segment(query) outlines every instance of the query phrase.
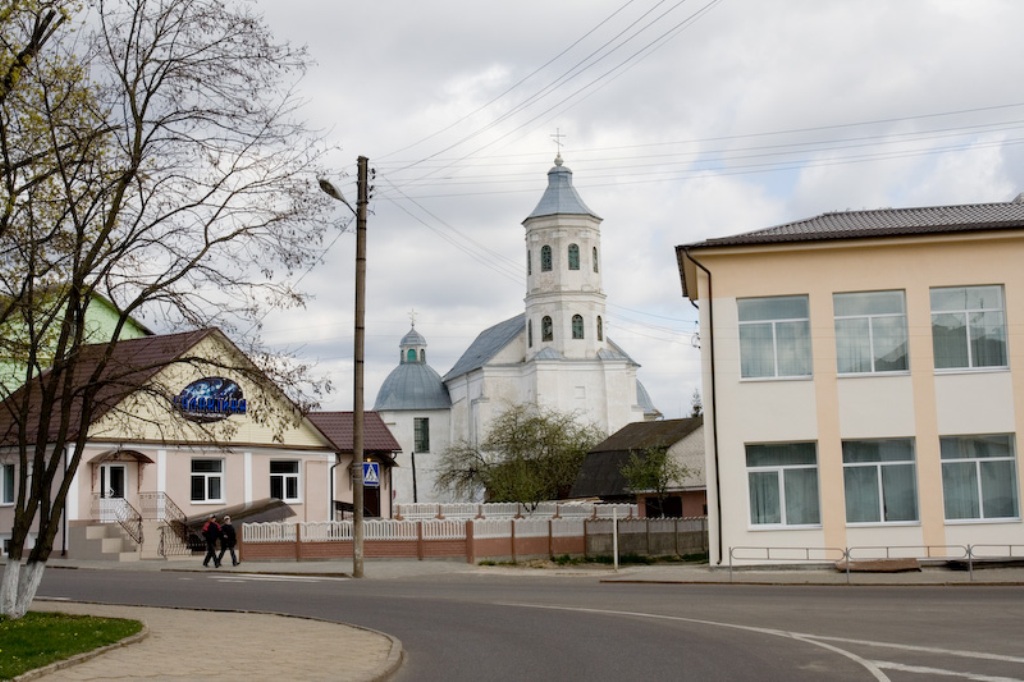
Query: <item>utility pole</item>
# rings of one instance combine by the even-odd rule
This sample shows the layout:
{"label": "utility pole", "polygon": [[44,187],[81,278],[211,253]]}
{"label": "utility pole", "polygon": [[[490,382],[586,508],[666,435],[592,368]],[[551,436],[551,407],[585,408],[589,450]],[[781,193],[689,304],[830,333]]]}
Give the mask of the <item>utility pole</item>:
{"label": "utility pole", "polygon": [[366,254],[367,214],[369,196],[368,177],[368,158],[360,155],[357,160],[356,245],[354,357],[353,406],[353,458],[352,473],[354,517],[353,540],[353,578],[364,577],[364,491],[363,473],[364,451],[364,375]]}
{"label": "utility pole", "polygon": [[359,155],[357,175],[357,202],[354,210],[338,188],[323,177],[318,180],[320,189],[334,199],[344,203],[356,216],[356,249],[354,327],[353,427],[353,458],[350,474],[353,490],[353,578],[364,577],[364,479],[363,474],[364,452],[364,378],[366,254],[367,210],[370,192],[368,158]]}

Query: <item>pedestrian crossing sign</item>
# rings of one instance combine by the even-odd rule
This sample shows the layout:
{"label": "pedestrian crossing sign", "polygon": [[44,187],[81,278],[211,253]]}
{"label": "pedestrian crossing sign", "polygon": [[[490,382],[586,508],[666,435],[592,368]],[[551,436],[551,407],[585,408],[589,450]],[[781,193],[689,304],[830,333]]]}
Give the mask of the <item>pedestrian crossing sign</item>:
{"label": "pedestrian crossing sign", "polygon": [[363,462],[363,485],[366,487],[380,487],[380,478],[379,463],[375,462]]}

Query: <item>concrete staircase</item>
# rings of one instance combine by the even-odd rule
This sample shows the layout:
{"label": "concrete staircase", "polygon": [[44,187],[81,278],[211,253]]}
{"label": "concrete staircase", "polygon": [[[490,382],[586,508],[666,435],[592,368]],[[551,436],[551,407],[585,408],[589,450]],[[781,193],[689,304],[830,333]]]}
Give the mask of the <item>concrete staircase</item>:
{"label": "concrete staircase", "polygon": [[118,523],[108,523],[89,522],[79,524],[73,523],[69,528],[69,552],[75,559],[124,562],[138,561],[142,556],[142,550],[121,527]]}

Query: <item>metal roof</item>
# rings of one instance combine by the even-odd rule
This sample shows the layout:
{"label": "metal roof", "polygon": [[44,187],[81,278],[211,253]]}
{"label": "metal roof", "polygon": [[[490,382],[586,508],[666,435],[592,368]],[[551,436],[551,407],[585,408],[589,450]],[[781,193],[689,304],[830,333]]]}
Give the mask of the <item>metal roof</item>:
{"label": "metal roof", "polygon": [[390,373],[381,385],[374,407],[374,411],[397,410],[415,410],[446,409],[452,407],[448,391],[438,373],[427,364],[418,362],[403,362]]}
{"label": "metal roof", "polygon": [[701,242],[690,244],[684,248],[704,248],[846,239],[870,238],[1013,229],[1024,229],[1024,193],[1010,202],[893,209],[884,209],[825,213],[815,217],[727,237],[714,238]]}
{"label": "metal roof", "polygon": [[548,171],[548,186],[539,203],[526,219],[563,214],[578,215],[587,215],[600,220],[599,216],[586,206],[572,185],[572,173],[570,169],[564,166],[560,155],[555,158],[555,166]]}
{"label": "metal roof", "polygon": [[448,373],[442,378],[445,382],[480,368],[519,335],[525,331],[525,312],[514,317],[499,323],[481,332]]}

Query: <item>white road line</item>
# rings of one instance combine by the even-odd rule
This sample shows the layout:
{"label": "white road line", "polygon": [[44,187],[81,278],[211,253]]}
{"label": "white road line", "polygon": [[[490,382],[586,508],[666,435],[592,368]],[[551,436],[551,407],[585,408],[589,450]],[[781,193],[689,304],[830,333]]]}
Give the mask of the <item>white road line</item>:
{"label": "white road line", "polygon": [[1020,678],[997,677],[993,676],[971,673],[965,673],[933,668],[922,666],[911,666],[894,662],[876,661],[877,665],[882,668],[911,673],[928,675],[932,676],[941,675],[949,677],[958,677],[978,682],[1020,682]]}
{"label": "white road line", "polygon": [[225,574],[210,575],[209,577],[214,579],[223,581],[244,582],[252,581],[257,582],[312,582],[337,581],[346,581],[350,579],[344,577],[324,576],[289,575],[267,574],[237,573],[223,573]]}

